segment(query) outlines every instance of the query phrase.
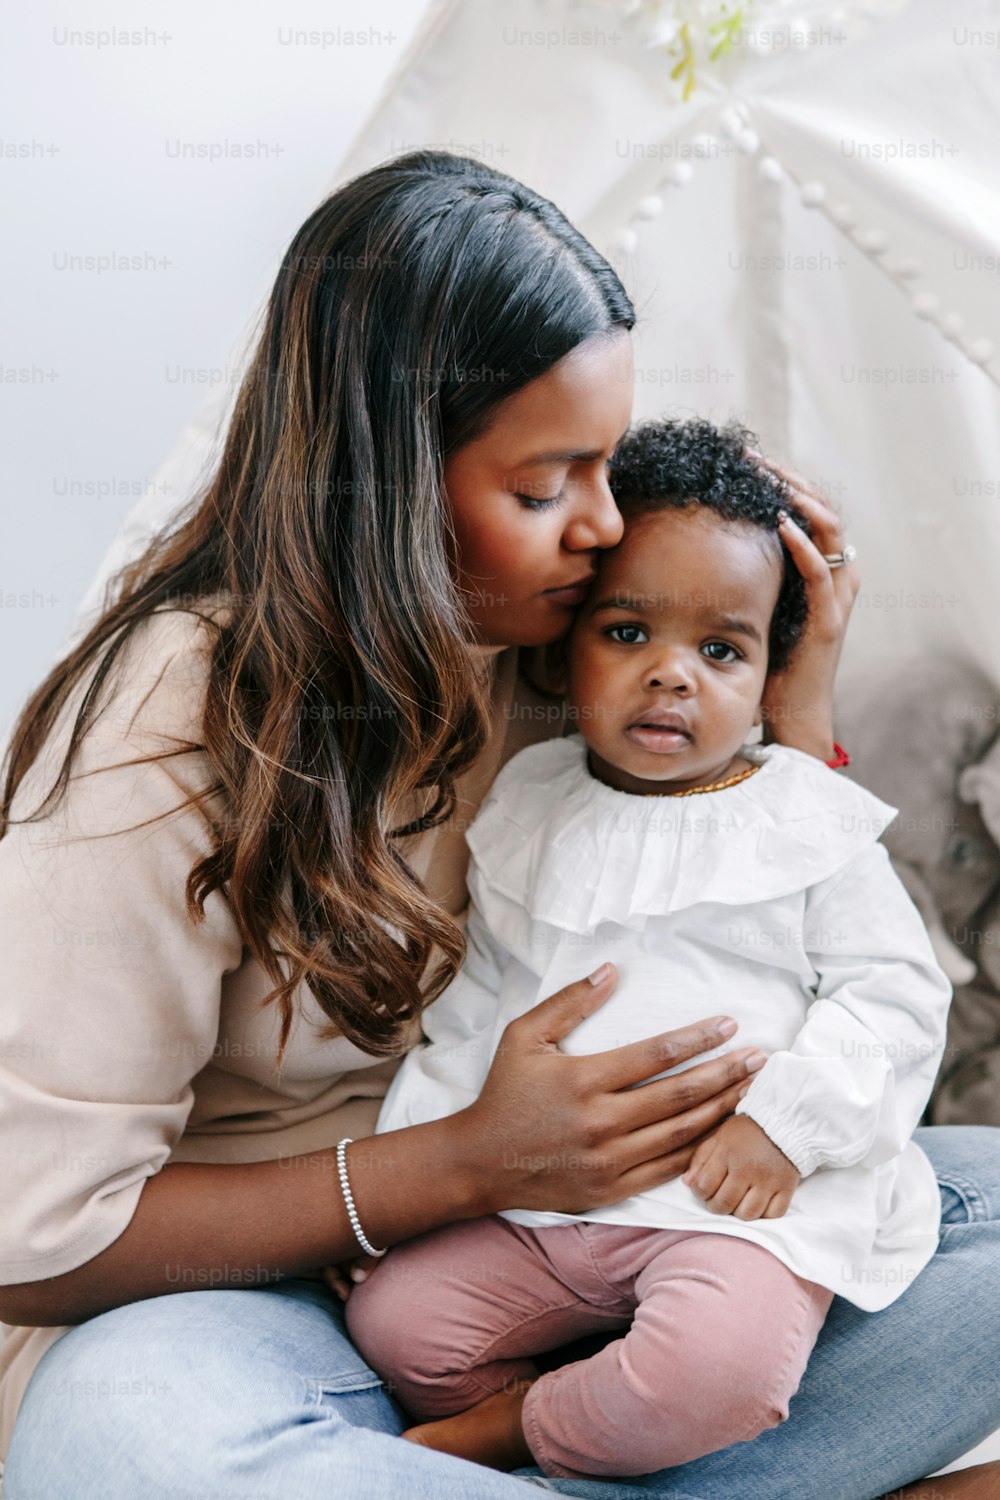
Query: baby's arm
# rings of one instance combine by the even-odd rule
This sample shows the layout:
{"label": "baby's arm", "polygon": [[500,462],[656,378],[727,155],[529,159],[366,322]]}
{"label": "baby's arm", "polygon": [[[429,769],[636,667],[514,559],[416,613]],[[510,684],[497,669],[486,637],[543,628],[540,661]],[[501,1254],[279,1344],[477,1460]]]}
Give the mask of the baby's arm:
{"label": "baby's arm", "polygon": [[804,1178],[819,1168],[875,1167],[903,1151],[926,1106],[943,1053],[950,987],[935,959],[920,916],[891,867],[884,845],[870,844],[844,871],[815,887],[807,903],[805,949],[819,976],[817,997],[790,1049],[773,1054],[755,1077],[733,1120],[719,1130],[732,1135],[741,1119],[753,1122]]}

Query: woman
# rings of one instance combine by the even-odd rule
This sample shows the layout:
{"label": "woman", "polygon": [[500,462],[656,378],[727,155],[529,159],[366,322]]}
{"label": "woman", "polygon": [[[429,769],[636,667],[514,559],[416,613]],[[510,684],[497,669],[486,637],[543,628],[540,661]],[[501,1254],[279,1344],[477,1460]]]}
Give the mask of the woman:
{"label": "woman", "polygon": [[[284,261],[214,480],[193,512],[124,576],[102,619],[29,701],[11,742],[0,843],[1,941],[10,979],[2,1073],[7,1200],[0,1238],[0,1318],[13,1327],[5,1342],[6,1500],[145,1492],[180,1497],[402,1495],[487,1500],[520,1494],[523,1482],[397,1441],[402,1414],[345,1339],[333,1265],[442,1224],[505,1207],[608,1203],[683,1172],[698,1141],[732,1111],[759,1057],[741,1049],[640,1089],[629,1087],[722,1041],[725,1014],[652,1040],[581,1060],[560,1053],[557,1041],[611,993],[608,974],[582,977],[511,1028],[478,1102],[457,1117],[368,1140],[391,1073],[462,956],[463,832],[499,765],[522,744],[560,731],[558,704],[529,681],[528,652],[564,635],[601,549],[622,531],[604,471],[631,409],[630,304],[611,269],[545,199],[476,162],[423,152],[390,163],[341,188],[305,222]],[[1000,1196],[993,1132],[925,1133],[949,1195],[942,1251],[901,1303],[879,1319],[832,1314],[789,1423],[761,1439],[645,1482],[570,1486],[570,1494],[801,1497],[864,1497],[945,1464],[998,1424],[1000,1400],[975,1384],[1000,1330],[1000,1234],[988,1206]],[[804,489],[797,497],[814,528],[789,540],[811,595],[811,629],[768,712],[776,738],[829,759],[832,678],[856,579],[822,557],[843,549],[835,517]],[[922,1393],[942,1365],[959,1385],[924,1414]]]}

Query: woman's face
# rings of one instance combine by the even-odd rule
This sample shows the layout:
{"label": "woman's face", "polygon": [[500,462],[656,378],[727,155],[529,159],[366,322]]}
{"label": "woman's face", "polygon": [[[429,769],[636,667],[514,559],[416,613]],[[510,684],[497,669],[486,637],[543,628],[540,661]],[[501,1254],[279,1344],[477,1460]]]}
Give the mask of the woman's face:
{"label": "woman's face", "polygon": [[457,543],[456,576],[480,645],[542,645],[564,636],[595,572],[600,549],[615,546],[622,536],[622,521],[607,483],[607,465],[630,420],[634,375],[631,339],[625,331],[589,338],[545,373],[500,404],[487,431],[452,454],[444,466],[445,487]]}

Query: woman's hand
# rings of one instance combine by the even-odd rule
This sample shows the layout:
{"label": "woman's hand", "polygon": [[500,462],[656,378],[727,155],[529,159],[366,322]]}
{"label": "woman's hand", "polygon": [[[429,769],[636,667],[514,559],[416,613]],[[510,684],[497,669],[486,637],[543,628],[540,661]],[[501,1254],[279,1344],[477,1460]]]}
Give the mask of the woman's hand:
{"label": "woman's hand", "polygon": [[766,737],[828,761],[834,754],[833,709],[834,680],[850,615],[860,584],[857,568],[851,562],[831,570],[823,555],[843,551],[845,541],[842,524],[829,501],[800,476],[762,457],[759,462],[790,485],[794,505],[807,515],[812,530],[809,537],[790,518],[781,525],[781,536],[805,582],[810,616],[787,669],[768,678],[763,706]]}
{"label": "woman's hand", "polygon": [[744,1048],[649,1083],[644,1081],[723,1043],[738,1030],[736,1022],[721,1016],[587,1057],[561,1053],[558,1043],[612,994],[617,978],[613,965],[606,965],[598,983],[585,979],[567,986],[507,1026],[478,1100],[449,1120],[463,1144],[466,1163],[478,1174],[484,1214],[508,1208],[538,1209],[572,1213],[612,1204],[678,1176],[686,1169],[699,1142],[734,1110],[754,1070],[765,1062],[764,1054]]}

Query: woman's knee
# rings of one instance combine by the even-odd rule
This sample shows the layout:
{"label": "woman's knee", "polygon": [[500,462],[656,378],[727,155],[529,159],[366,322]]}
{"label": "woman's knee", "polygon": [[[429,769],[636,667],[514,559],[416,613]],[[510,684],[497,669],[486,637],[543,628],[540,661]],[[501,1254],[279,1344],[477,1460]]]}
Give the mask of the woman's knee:
{"label": "woman's knee", "polygon": [[14,1429],[4,1477],[4,1500],[58,1500],[112,1494],[122,1474],[155,1493],[185,1495],[243,1493],[236,1484],[240,1466],[271,1436],[321,1418],[331,1432],[338,1422],[399,1432],[398,1420],[375,1377],[320,1303],[263,1291],[180,1293],[119,1308],[72,1329],[47,1351],[30,1380]]}
{"label": "woman's knee", "polygon": [[149,1344],[141,1347],[126,1329],[102,1326],[110,1313],[71,1330],[48,1351],[32,1375],[18,1413],[4,1472],[4,1500],[33,1500],[39,1493],[56,1500],[73,1495],[96,1495],[102,1483],[110,1489],[113,1474],[104,1465],[114,1463],[122,1475],[147,1476],[172,1445],[183,1441],[184,1452],[204,1463],[205,1407],[202,1387],[189,1407],[181,1363],[170,1356],[152,1330]]}
{"label": "woman's knee", "polygon": [[990,1126],[956,1126],[923,1127],[916,1131],[914,1138],[931,1160],[941,1187],[943,1224],[960,1223],[1000,1219],[1000,1129]]}

